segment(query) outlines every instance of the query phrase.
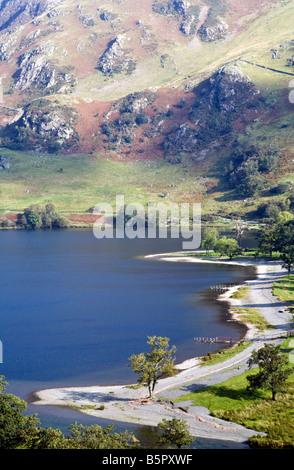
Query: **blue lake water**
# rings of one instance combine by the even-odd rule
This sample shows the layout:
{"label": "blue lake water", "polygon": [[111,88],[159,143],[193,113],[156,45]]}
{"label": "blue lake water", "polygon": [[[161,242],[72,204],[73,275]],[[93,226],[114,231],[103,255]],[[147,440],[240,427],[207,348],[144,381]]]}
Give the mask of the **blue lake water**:
{"label": "blue lake water", "polygon": [[[218,349],[219,345],[194,343],[193,337],[231,336],[238,339],[244,335],[245,329],[235,322],[230,322],[226,307],[215,299],[210,289],[211,285],[225,283],[239,283],[253,276],[253,270],[244,267],[188,263],[168,263],[142,258],[146,254],[169,252],[181,249],[181,241],[172,239],[144,240],[96,240],[91,230],[49,231],[2,231],[0,233],[0,280],[1,292],[0,315],[0,339],[3,345],[3,362],[0,366],[0,375],[4,375],[9,384],[8,391],[26,399],[34,390],[59,386],[80,386],[85,385],[134,383],[136,378],[131,369],[126,367],[130,355],[146,351],[147,335],[167,336],[177,349],[176,363]],[[38,407],[30,405],[30,412],[37,412],[41,421],[60,424],[75,421],[73,411],[54,412],[51,407]],[[245,242],[249,245],[255,242],[249,239]]]}

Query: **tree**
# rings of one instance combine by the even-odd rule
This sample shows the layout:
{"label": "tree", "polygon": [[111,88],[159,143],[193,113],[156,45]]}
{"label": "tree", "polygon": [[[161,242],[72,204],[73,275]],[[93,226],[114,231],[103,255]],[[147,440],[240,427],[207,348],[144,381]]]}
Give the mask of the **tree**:
{"label": "tree", "polygon": [[288,220],[287,222],[280,224],[277,225],[277,242],[276,247],[278,251],[283,252],[287,252],[293,245],[294,247],[294,221],[292,220]]}
{"label": "tree", "polygon": [[259,250],[264,253],[269,253],[272,258],[273,251],[277,250],[279,234],[279,229],[278,225],[274,224],[275,225],[270,225],[265,228],[262,233],[260,238],[259,245]]}
{"label": "tree", "polygon": [[289,368],[285,367],[288,363],[288,359],[283,355],[280,346],[266,345],[257,351],[253,351],[252,355],[248,361],[249,368],[252,368],[253,364],[259,366],[259,372],[254,375],[248,375],[247,379],[249,382],[248,390],[253,391],[260,389],[269,390],[272,394],[272,400],[276,400],[276,395],[282,388],[288,377],[294,370],[294,368]]}
{"label": "tree", "polygon": [[242,236],[246,226],[246,223],[242,220],[240,219],[236,221],[235,229],[236,239],[238,243],[239,246],[241,246],[241,244]]}
{"label": "tree", "polygon": [[38,450],[47,449],[66,449],[75,448],[67,437],[64,436],[62,432],[58,429],[35,427],[27,434],[26,439],[24,443],[24,448],[33,449],[40,449]]}
{"label": "tree", "polygon": [[152,336],[147,338],[150,340],[146,343],[151,347],[151,351],[147,353],[141,353],[137,355],[133,355],[128,359],[132,362],[128,366],[132,367],[133,371],[139,375],[138,383],[148,387],[149,395],[150,399],[154,397],[154,390],[157,383],[160,378],[165,375],[172,376],[177,372],[174,365],[174,359],[172,356],[176,350],[175,346],[169,347],[169,338]]}
{"label": "tree", "polygon": [[134,436],[127,431],[121,433],[112,433],[113,429],[112,424],[103,429],[100,425],[83,426],[85,425],[75,423],[69,427],[70,431],[69,439],[74,448],[75,447],[81,449],[120,449],[135,448],[130,442]]}
{"label": "tree", "polygon": [[294,215],[291,212],[287,211],[280,211],[276,219],[277,223],[280,224],[285,224],[291,220],[293,220],[294,219]]}
{"label": "tree", "polygon": [[258,165],[258,161],[253,159],[249,159],[242,163],[231,175],[231,184],[236,188],[236,192],[242,197],[250,197],[254,195],[257,191],[263,188],[265,184],[265,180],[263,176],[259,172]]}
{"label": "tree", "polygon": [[209,250],[213,250],[217,242],[219,235],[218,230],[215,228],[211,228],[205,230],[202,237],[201,247],[207,251],[208,252]]}
{"label": "tree", "polygon": [[3,381],[3,376],[0,376],[0,448],[5,449],[15,449],[24,446],[28,436],[35,432],[36,426],[39,422],[35,415],[24,416],[22,412],[25,412],[27,407],[27,403],[19,398],[11,394],[3,393],[6,389],[7,383]]}
{"label": "tree", "polygon": [[282,265],[283,268],[287,269],[288,273],[289,276],[294,265],[294,246],[291,246],[284,249],[282,253],[283,264]]}
{"label": "tree", "polygon": [[235,256],[241,254],[242,250],[239,246],[237,241],[234,239],[225,237],[221,237],[218,241],[215,247],[215,251],[219,253],[220,253],[222,257],[223,255],[228,256],[230,260]]}
{"label": "tree", "polygon": [[179,449],[183,446],[189,446],[194,440],[194,439],[189,432],[187,424],[184,420],[173,418],[172,420],[168,420],[163,418],[161,424],[160,422],[158,426],[163,432],[158,441],[159,445],[163,445],[168,444],[175,446]]}

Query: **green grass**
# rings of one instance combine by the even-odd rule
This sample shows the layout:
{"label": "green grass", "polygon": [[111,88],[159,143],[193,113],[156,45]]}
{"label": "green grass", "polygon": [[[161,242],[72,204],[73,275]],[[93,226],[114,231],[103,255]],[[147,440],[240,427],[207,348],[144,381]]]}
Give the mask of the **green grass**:
{"label": "green grass", "polygon": [[293,305],[289,307],[289,309],[293,315],[294,313],[294,275],[289,275],[282,279],[283,280],[278,281],[273,284],[273,294],[280,300],[284,302],[293,302]]}
{"label": "green grass", "polygon": [[[147,206],[148,202],[184,202],[195,201],[195,199],[203,189],[197,182],[197,175],[186,168],[170,165],[164,161],[126,162],[86,155],[54,155],[16,152],[1,148],[1,153],[10,157],[11,169],[0,171],[0,204],[1,210],[22,210],[32,204],[36,203],[43,204],[50,202],[54,204],[57,210],[66,212],[86,210],[101,202],[107,202],[115,207],[115,201],[116,195],[124,195],[126,204],[136,202]],[[162,200],[158,195],[166,191],[169,195]]]}
{"label": "green grass", "polygon": [[[178,398],[174,401],[178,403],[182,401],[191,400],[194,406],[203,406],[209,409],[214,416],[216,412],[223,412],[236,409],[238,410],[247,405],[255,402],[256,398],[249,393],[246,389],[248,383],[246,377],[247,373],[243,373],[232,378],[222,383],[206,387],[204,389],[200,389]],[[270,398],[270,393],[265,392],[261,392],[261,398]]]}
{"label": "green grass", "polygon": [[202,365],[205,366],[212,365],[223,362],[228,359],[235,356],[237,354],[238,354],[244,350],[248,347],[250,343],[248,342],[242,342],[242,340],[239,344],[234,347],[230,348],[226,348],[219,351],[215,353],[208,353],[205,357],[204,355],[202,359],[203,361]]}
{"label": "green grass", "polygon": [[273,284],[273,293],[279,300],[284,301],[294,301],[294,275],[289,275],[282,279],[282,280],[278,281]]}
{"label": "green grass", "polygon": [[244,307],[234,307],[231,309],[232,313],[239,315],[238,316],[238,320],[245,323],[250,324],[254,326],[259,330],[262,331],[268,329],[273,329],[274,327],[267,322],[264,317],[260,314],[258,310],[254,308]]}
{"label": "green grass", "polygon": [[[252,445],[280,447],[294,446],[294,422],[293,418],[294,402],[294,373],[292,373],[284,387],[283,392],[278,394],[276,401],[271,400],[271,396],[270,392],[260,391],[257,396],[250,394],[247,390],[248,381],[246,377],[249,373],[248,371],[240,375],[237,375],[222,383],[196,390],[175,400],[177,402],[191,400],[194,406],[203,406],[209,409],[212,415],[224,419],[240,424],[244,426],[258,431],[267,433],[267,438],[251,438]],[[293,348],[293,340],[287,339],[282,345],[284,354],[289,355]],[[256,369],[249,374],[257,373]]]}
{"label": "green grass", "polygon": [[247,296],[249,291],[249,287],[241,287],[235,292],[231,295],[231,298],[234,299],[239,299],[237,300],[245,299]]}

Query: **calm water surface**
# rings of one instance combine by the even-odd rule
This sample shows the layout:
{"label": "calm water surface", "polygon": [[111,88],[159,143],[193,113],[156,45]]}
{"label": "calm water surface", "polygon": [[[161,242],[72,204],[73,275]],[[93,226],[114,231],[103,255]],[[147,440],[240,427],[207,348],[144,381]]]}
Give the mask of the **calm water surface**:
{"label": "calm water surface", "polygon": [[[147,335],[168,336],[171,343],[177,346],[177,362],[216,350],[217,345],[193,343],[193,337],[218,336],[242,337],[245,329],[234,322],[230,322],[226,307],[215,300],[210,289],[211,284],[238,283],[252,277],[253,271],[249,268],[206,264],[168,263],[143,259],[141,255],[181,250],[180,240],[96,240],[90,230],[66,231],[0,231],[0,280],[1,292],[0,315],[0,339],[3,345],[3,362],[0,366],[0,372],[9,383],[8,391],[26,399],[34,390],[50,387],[132,383],[137,380],[131,369],[126,367],[129,356],[146,350]],[[74,413],[66,410],[56,412],[55,407],[38,407],[30,405],[30,412],[37,412],[42,422],[59,425],[75,422]],[[254,242],[249,239],[247,245]]]}

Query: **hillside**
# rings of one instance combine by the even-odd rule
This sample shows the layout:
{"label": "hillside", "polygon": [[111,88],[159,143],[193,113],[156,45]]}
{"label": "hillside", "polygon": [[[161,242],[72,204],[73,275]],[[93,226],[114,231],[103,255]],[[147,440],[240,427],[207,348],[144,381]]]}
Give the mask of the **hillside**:
{"label": "hillside", "polygon": [[293,1],[268,0],[261,3],[245,0],[241,3],[235,0],[145,0],[139,3],[132,0],[105,0],[99,3],[89,0],[77,3],[72,0],[1,0],[0,5],[0,109],[0,175],[1,211],[20,210],[32,203],[52,202],[63,212],[86,211],[102,200],[112,202],[117,194],[125,194],[126,201],[153,202],[164,196],[167,202],[202,202],[204,215],[208,220],[227,216],[260,219],[269,217],[275,208],[288,213],[293,211],[294,200],[293,141],[293,101],[290,94],[294,78]]}

